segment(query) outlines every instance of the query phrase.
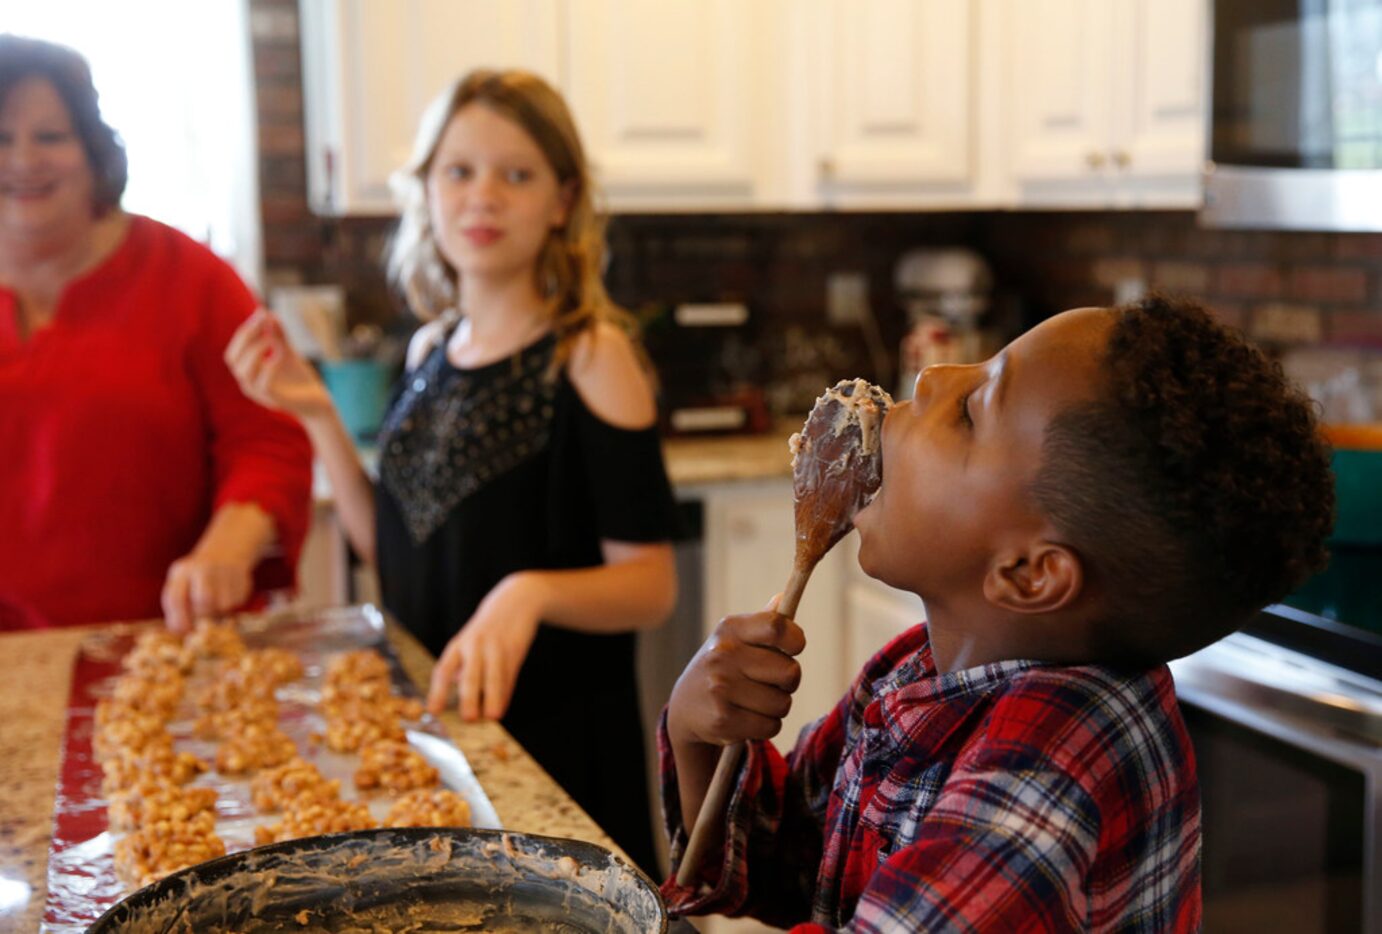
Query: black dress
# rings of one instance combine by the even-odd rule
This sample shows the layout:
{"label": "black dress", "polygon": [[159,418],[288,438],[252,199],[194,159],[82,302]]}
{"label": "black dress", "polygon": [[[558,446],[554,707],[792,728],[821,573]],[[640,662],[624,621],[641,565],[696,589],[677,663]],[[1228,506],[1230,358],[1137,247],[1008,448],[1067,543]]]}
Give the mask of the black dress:
{"label": "black dress", "polygon": [[[446,340],[405,378],[380,432],[380,481],[377,502],[377,556],[384,605],[437,656],[490,590],[509,573],[529,569],[584,568],[603,564],[599,541],[658,542],[671,539],[676,515],[656,429],[626,430],[605,423],[588,409],[563,372],[546,379],[557,341],[549,334],[507,359],[474,369],[457,369],[446,358]],[[634,659],[635,634],[591,635],[542,623],[522,668],[503,725],[644,870],[656,877]]]}

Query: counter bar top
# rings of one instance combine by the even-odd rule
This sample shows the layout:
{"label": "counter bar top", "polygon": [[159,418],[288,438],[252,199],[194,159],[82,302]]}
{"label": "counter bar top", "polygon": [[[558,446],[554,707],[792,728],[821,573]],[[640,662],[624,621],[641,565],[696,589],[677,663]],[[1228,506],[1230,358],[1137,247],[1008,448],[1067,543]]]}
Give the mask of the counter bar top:
{"label": "counter bar top", "polygon": [[[0,635],[0,654],[8,666],[0,693],[0,931],[37,931],[42,920],[46,899],[47,862],[57,778],[74,659],[82,639],[103,627],[89,626]],[[497,722],[463,724],[452,710],[440,719],[464,754],[507,830],[581,839],[622,852]],[[411,680],[425,693],[434,659],[407,633],[391,622],[387,635]]]}
{"label": "counter bar top", "polygon": [[683,437],[668,438],[663,441],[664,456],[670,480],[676,489],[725,482],[761,480],[792,476],[792,455],[788,446],[790,436],[801,429],[805,417],[777,420],[770,432],[758,435]]}

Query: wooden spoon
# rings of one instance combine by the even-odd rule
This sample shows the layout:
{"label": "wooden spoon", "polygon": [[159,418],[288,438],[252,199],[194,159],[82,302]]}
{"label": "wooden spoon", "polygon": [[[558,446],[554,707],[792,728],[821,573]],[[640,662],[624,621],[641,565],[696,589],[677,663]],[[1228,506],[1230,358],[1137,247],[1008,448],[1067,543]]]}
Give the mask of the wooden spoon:
{"label": "wooden spoon", "polygon": [[[824,554],[851,530],[854,517],[878,489],[882,481],[881,426],[892,400],[886,392],[862,379],[841,381],[817,398],[801,432],[792,436],[795,545],[793,568],[776,612],[793,618],[809,576]],[[685,887],[691,885],[715,825],[720,821],[746,745],[740,742],[724,746],[677,872],[676,882]]]}

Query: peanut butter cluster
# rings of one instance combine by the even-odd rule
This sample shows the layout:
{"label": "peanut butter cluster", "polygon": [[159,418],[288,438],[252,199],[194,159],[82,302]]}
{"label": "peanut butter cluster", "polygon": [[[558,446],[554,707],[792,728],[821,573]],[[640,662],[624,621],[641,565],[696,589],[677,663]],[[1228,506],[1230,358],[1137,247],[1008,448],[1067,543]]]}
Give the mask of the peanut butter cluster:
{"label": "peanut butter cluster", "polygon": [[431,788],[439,783],[439,773],[422,755],[405,742],[381,741],[362,748],[361,754],[362,764],[355,774],[355,784],[358,789],[365,790],[382,788],[395,793],[420,788]]}
{"label": "peanut butter cluster", "polygon": [[112,830],[134,830],[141,826],[159,823],[187,823],[200,813],[214,811],[217,795],[213,788],[180,786],[160,781],[149,781],[112,795],[108,810],[109,824]]}
{"label": "peanut butter cluster", "polygon": [[252,804],[262,813],[273,813],[297,801],[322,801],[339,799],[340,793],[340,780],[327,780],[314,765],[300,758],[295,757],[283,765],[258,773],[251,785]]}
{"label": "peanut butter cluster", "polygon": [[165,719],[155,714],[121,705],[103,701],[97,708],[96,724],[92,739],[94,753],[99,761],[104,761],[124,753],[138,755],[155,746],[171,746],[171,737],[167,731]]}
{"label": "peanut butter cluster", "polygon": [[256,846],[321,834],[373,828],[378,825],[363,802],[332,799],[319,800],[304,798],[289,803],[284,807],[284,820],[277,824],[255,828]]}
{"label": "peanut butter cluster", "polygon": [[296,756],[298,751],[292,740],[275,725],[253,722],[245,725],[242,730],[226,739],[217,749],[215,760],[217,771],[227,775],[239,775],[284,763]]}
{"label": "peanut butter cluster", "polygon": [[170,745],[157,745],[136,753],[122,752],[102,763],[104,775],[102,790],[107,796],[136,787],[147,782],[160,780],[176,785],[184,785],[209,768],[207,763],[188,752],[174,752]]}
{"label": "peanut butter cluster", "polygon": [[418,720],[422,715],[422,705],[416,700],[395,695],[392,689],[387,661],[374,650],[362,650],[334,656],[328,663],[320,708],[328,724],[323,739],[328,747],[337,752],[353,752],[382,741],[403,742],[406,736],[403,720]]}
{"label": "peanut butter cluster", "polygon": [[193,730],[198,737],[209,739],[227,739],[239,734],[253,724],[262,728],[273,727],[278,723],[279,713],[278,703],[273,698],[251,697],[239,705],[223,710],[212,710],[195,720]]}
{"label": "peanut butter cluster", "polygon": [[112,697],[115,704],[123,708],[136,710],[168,720],[172,718],[182,698],[185,688],[185,678],[175,669],[167,669],[156,673],[128,673],[117,680]]}
{"label": "peanut butter cluster", "polygon": [[142,674],[160,675],[167,670],[172,670],[185,674],[192,668],[194,658],[186,649],[180,636],[166,630],[151,630],[140,634],[136,639],[134,647],[122,660],[122,665],[127,671]]}
{"label": "peanut butter cluster", "polygon": [[471,822],[471,812],[468,803],[454,792],[444,789],[416,789],[405,794],[395,801],[389,812],[386,823],[394,827],[469,827]]}
{"label": "peanut butter cluster", "polygon": [[372,649],[362,649],[335,655],[328,664],[325,673],[325,684],[327,688],[339,687],[349,688],[369,681],[381,681],[387,684],[390,678],[390,670],[387,660],[379,653]]}
{"label": "peanut butter cluster", "polygon": [[239,660],[236,666],[243,671],[278,685],[285,684],[303,677],[305,669],[300,658],[294,653],[285,649],[271,647],[247,652]]}
{"label": "peanut butter cluster", "polygon": [[366,682],[328,684],[323,690],[320,708],[327,717],[347,717],[359,715],[362,708],[369,708],[403,720],[414,721],[420,720],[424,711],[421,701],[393,694],[391,684],[385,680],[364,681]]}
{"label": "peanut butter cluster", "polygon": [[210,620],[200,620],[196,624],[191,634],[186,638],[185,647],[192,657],[206,659],[216,658],[231,659],[237,658],[246,652],[246,646],[234,622],[217,623]]}
{"label": "peanut butter cluster", "polygon": [[386,740],[400,742],[406,739],[406,731],[398,719],[376,709],[366,708],[355,708],[348,711],[338,711],[337,715],[328,717],[326,730],[322,738],[326,745],[334,751],[343,753],[356,752],[364,747]]}
{"label": "peanut butter cluster", "polygon": [[163,820],[148,822],[114,843],[114,863],[117,876],[131,887],[142,887],[175,871],[226,854],[224,842],[214,833],[214,815],[209,811],[202,811],[185,821]]}
{"label": "peanut butter cluster", "polygon": [[195,699],[198,708],[205,711],[224,710],[273,700],[277,683],[268,675],[252,670],[242,669],[237,665],[222,669],[212,682],[197,693]]}

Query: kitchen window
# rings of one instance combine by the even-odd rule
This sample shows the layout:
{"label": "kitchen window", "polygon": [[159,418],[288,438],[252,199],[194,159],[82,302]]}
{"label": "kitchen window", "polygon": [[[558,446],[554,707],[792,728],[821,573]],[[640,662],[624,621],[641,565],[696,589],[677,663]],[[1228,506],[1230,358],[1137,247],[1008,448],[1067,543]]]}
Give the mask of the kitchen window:
{"label": "kitchen window", "polygon": [[124,208],[168,223],[207,245],[234,264],[244,279],[256,287],[261,282],[262,250],[258,205],[257,156],[248,0],[120,0],[47,0],[43,3],[8,4],[2,28],[6,31],[68,45],[85,56],[91,66],[104,118],[123,138],[129,158],[129,182],[123,201]]}

